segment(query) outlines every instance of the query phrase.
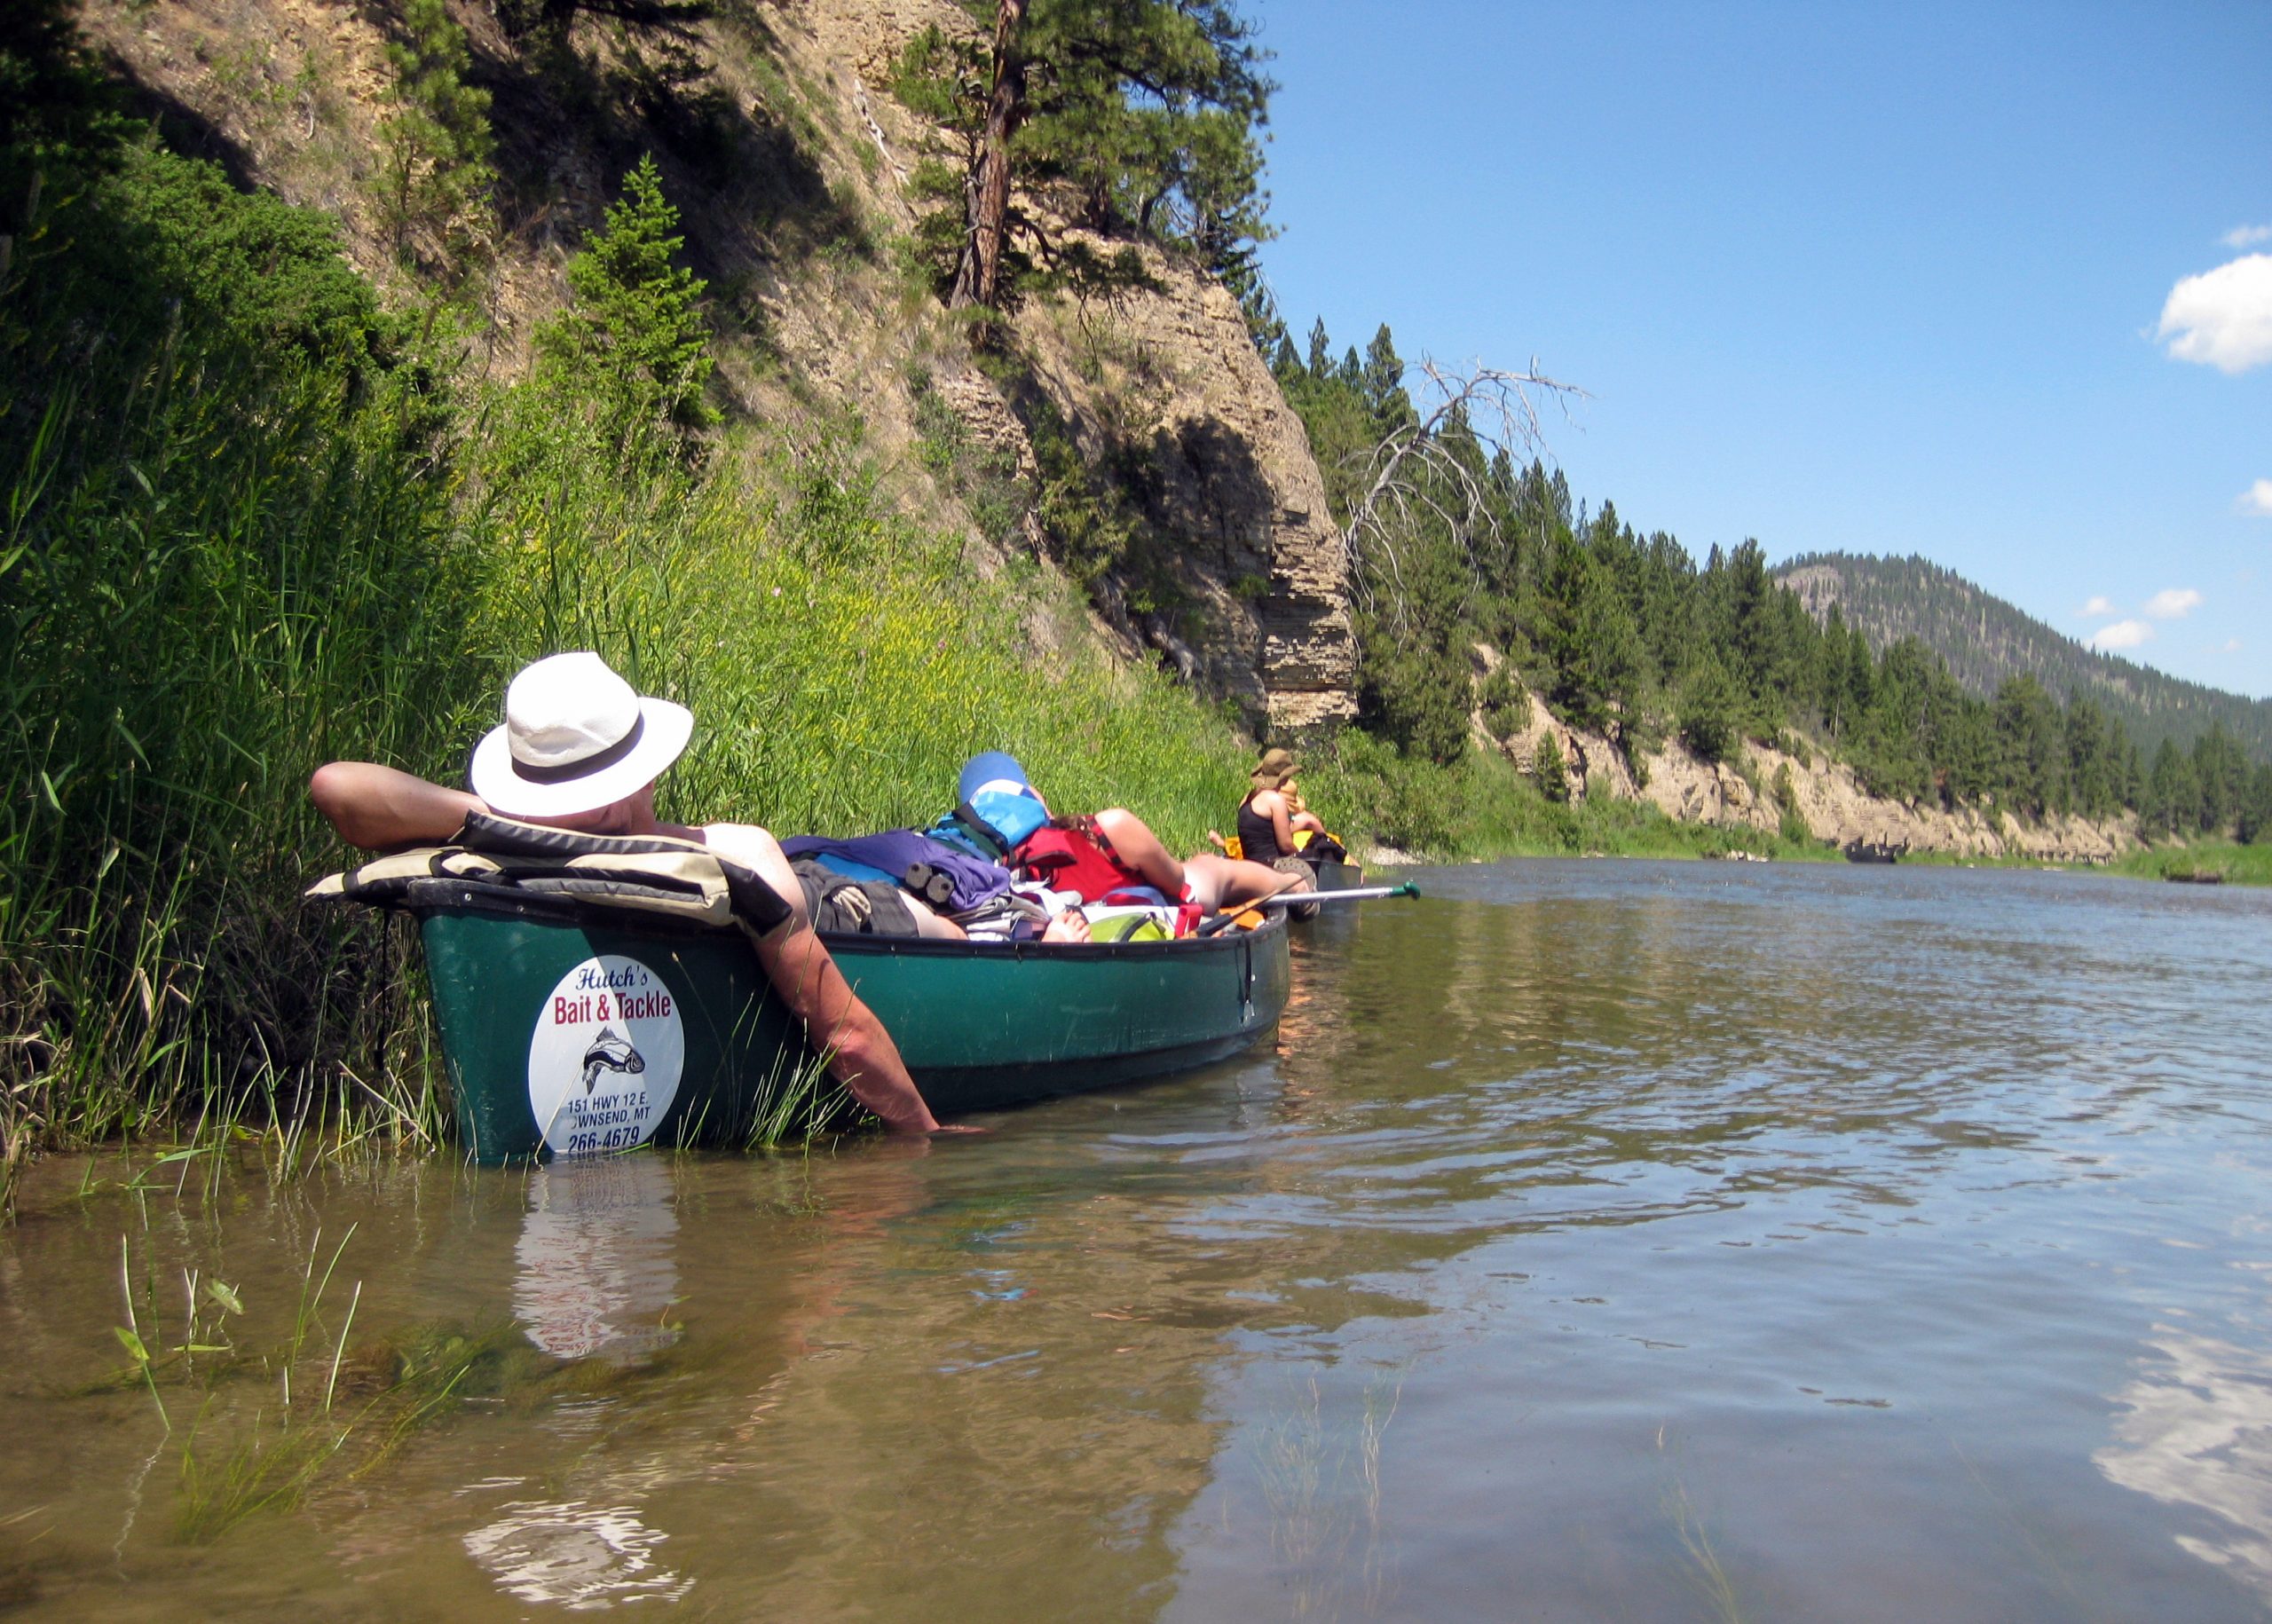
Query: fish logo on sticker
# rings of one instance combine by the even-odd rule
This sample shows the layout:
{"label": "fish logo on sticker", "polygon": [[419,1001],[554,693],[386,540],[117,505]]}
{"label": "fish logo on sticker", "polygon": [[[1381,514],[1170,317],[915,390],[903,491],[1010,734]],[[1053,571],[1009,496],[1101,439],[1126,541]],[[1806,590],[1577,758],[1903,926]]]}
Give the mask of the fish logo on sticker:
{"label": "fish logo on sticker", "polygon": [[602,1072],[607,1070],[640,1074],[645,1070],[645,1060],[630,1043],[610,1029],[603,1028],[601,1034],[583,1055],[583,1086],[587,1097],[591,1094]]}
{"label": "fish logo on sticker", "polygon": [[677,1000],[661,977],[642,961],[616,954],[587,958],[563,976],[539,1010],[529,1049],[527,1077],[532,1114],[548,1147],[557,1155],[601,1154],[635,1147],[651,1138],[674,1100],[684,1064],[685,1036]]}

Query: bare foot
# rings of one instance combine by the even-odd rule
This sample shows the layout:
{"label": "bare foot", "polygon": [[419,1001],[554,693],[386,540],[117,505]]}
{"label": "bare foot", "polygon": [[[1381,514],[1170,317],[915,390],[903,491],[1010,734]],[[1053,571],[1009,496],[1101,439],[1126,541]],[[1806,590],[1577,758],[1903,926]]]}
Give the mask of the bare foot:
{"label": "bare foot", "polygon": [[1068,907],[1061,911],[1045,927],[1042,939],[1045,942],[1088,942],[1091,938],[1089,923],[1084,912],[1077,907]]}

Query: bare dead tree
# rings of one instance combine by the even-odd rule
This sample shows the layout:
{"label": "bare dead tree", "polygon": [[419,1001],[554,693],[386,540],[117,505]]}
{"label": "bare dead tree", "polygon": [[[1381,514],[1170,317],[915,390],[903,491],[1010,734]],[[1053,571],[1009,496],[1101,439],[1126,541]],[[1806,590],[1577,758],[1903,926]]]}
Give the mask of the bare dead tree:
{"label": "bare dead tree", "polygon": [[1366,463],[1370,476],[1364,495],[1353,509],[1343,536],[1353,586],[1366,608],[1374,607],[1366,566],[1369,561],[1393,584],[1394,611],[1402,618],[1404,556],[1422,525],[1440,524],[1470,564],[1495,519],[1488,468],[1478,469],[1462,458],[1447,430],[1463,423],[1476,446],[1519,463],[1545,449],[1540,406],[1550,400],[1563,409],[1587,391],[1542,374],[1534,359],[1529,370],[1520,372],[1476,366],[1460,372],[1424,359],[1417,368],[1426,382],[1420,403],[1430,409],[1392,430],[1371,451]]}

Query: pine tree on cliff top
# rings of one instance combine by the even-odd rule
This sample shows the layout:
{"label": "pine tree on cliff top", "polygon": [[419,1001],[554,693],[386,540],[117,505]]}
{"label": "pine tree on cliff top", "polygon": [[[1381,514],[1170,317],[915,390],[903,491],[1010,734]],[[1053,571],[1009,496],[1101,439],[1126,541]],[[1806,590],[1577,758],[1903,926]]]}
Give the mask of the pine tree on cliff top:
{"label": "pine tree on cliff top", "polygon": [[958,146],[948,162],[927,164],[918,183],[937,203],[923,231],[951,306],[1002,311],[1028,280],[1131,280],[1142,274],[1133,259],[1108,263],[1060,237],[1050,223],[1059,217],[1102,233],[1183,243],[1243,296],[1253,276],[1251,248],[1267,236],[1258,138],[1273,84],[1260,69],[1266,55],[1230,0],[961,0],[973,28],[953,37],[935,28],[916,37],[903,57],[896,88],[911,107],[945,126]]}

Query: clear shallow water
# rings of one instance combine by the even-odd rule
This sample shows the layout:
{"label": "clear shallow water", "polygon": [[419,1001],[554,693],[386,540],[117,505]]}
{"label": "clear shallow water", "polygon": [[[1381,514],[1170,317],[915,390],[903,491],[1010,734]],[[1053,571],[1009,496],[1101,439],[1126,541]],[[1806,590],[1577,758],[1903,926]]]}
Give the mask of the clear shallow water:
{"label": "clear shallow water", "polygon": [[[994,1135],[914,1151],[873,1143],[816,1160],[656,1157],[517,1175],[417,1167],[272,1187],[256,1176],[81,1194],[84,1164],[48,1164],[0,1244],[0,1375],[13,1423],[0,1439],[0,1600],[31,1616],[531,1616],[656,1603],[729,1618],[2254,1619],[2272,1596],[2272,896],[2044,873],[1534,862],[1424,874],[1429,898],[1321,925],[1298,946],[1295,1000],[1274,1049],[1190,1076],[993,1118]],[[312,1250],[325,1257],[355,1226],[294,1368],[304,1416],[353,1307],[335,1414],[370,1417],[294,1510],[261,1511],[200,1542],[181,1520],[282,1410],[279,1365]],[[510,1358],[382,1452],[362,1349],[438,1324],[493,1333]],[[183,1341],[183,1269],[235,1286],[234,1373],[161,1383],[172,1436],[122,1352],[122,1253],[151,1343]]]}

